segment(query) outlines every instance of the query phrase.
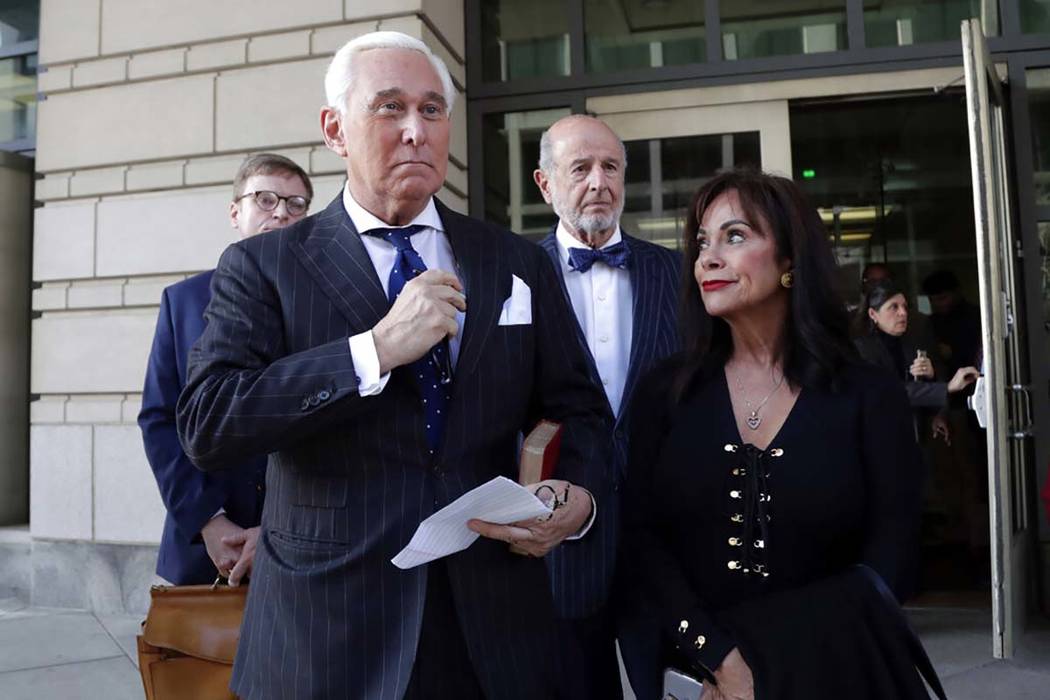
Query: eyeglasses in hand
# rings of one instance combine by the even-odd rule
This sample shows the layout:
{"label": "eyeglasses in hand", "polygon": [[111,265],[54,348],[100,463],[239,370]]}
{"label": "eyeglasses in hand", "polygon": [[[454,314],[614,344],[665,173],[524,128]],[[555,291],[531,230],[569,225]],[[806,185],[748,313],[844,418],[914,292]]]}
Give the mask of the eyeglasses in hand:
{"label": "eyeglasses in hand", "polygon": [[256,204],[264,211],[273,211],[281,201],[285,201],[288,214],[292,216],[299,216],[307,212],[310,202],[308,198],[296,195],[288,196],[282,196],[272,191],[261,190],[248,192],[234,199],[234,203],[248,197],[254,197]]}

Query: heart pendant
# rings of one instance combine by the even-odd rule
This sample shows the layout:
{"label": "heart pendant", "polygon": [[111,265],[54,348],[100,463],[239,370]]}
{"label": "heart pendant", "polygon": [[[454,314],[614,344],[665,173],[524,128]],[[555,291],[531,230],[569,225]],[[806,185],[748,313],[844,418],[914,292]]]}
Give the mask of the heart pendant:
{"label": "heart pendant", "polygon": [[761,418],[754,414],[752,414],[747,417],[745,422],[749,428],[753,430],[757,430],[761,423]]}

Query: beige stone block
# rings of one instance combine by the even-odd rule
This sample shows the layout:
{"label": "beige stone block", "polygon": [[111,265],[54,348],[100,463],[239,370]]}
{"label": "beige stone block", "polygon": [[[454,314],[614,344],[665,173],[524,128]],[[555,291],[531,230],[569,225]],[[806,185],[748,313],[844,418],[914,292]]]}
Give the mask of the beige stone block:
{"label": "beige stone block", "polygon": [[185,185],[197,185],[223,183],[230,183],[232,194],[232,182],[238,169],[245,158],[245,153],[236,155],[205,158],[195,158],[187,162],[185,169]]}
{"label": "beige stone block", "polygon": [[467,118],[466,101],[464,93],[459,93],[451,118],[449,152],[451,158],[457,161],[459,165],[464,167],[468,166],[467,157]]}
{"label": "beige stone block", "polygon": [[40,32],[39,59],[41,64],[46,65],[99,55],[100,7],[101,0],[43,0],[40,4]]}
{"label": "beige stone block", "polygon": [[182,186],[183,182],[184,161],[179,161],[131,166],[128,170],[126,176],[126,187],[128,191],[175,188]]}
{"label": "beige stone block", "polygon": [[36,180],[35,185],[34,197],[38,200],[43,201],[58,199],[64,199],[69,197],[70,173],[56,173],[45,176],[41,179]]}
{"label": "beige stone block", "polygon": [[182,48],[140,53],[133,55],[128,63],[128,77],[133,80],[180,73],[185,70],[186,60],[186,49]]}
{"label": "beige stone block", "polygon": [[106,87],[94,90],[58,94],[41,103],[38,109],[37,170],[44,172],[140,160],[169,158],[213,151],[213,76],[200,75]]}
{"label": "beige stone block", "polygon": [[121,419],[123,423],[136,424],[138,415],[140,413],[142,404],[142,394],[134,394],[126,396],[122,404],[122,412]]}
{"label": "beige stone block", "polygon": [[[323,78],[328,62],[325,58],[269,65],[226,72],[217,77],[216,122],[216,150],[256,150],[275,144],[317,143],[321,140],[318,113],[324,101]],[[274,99],[275,86],[281,86],[281,99]]]}
{"label": "beige stone block", "polygon": [[229,225],[228,210],[231,193],[226,186],[112,198],[99,203],[98,215],[98,275],[108,277],[195,271],[213,268],[223,249],[237,238],[237,232]]}
{"label": "beige stone block", "polygon": [[125,284],[123,302],[125,306],[155,306],[159,305],[163,291],[166,287],[186,278],[181,275],[168,275],[170,276],[150,277],[130,280]]}
{"label": "beige stone block", "polygon": [[461,192],[467,192],[468,188],[467,171],[460,168],[455,164],[450,162],[446,172],[446,184]]}
{"label": "beige stone block", "polygon": [[74,282],[68,289],[67,298],[67,305],[69,309],[120,307],[123,302],[123,290],[124,284],[123,280],[90,280]]}
{"label": "beige stone block", "polygon": [[418,16],[412,14],[392,17],[387,17],[379,20],[377,26],[378,31],[395,31],[403,33],[416,38],[422,39],[423,22]]}
{"label": "beige stone block", "polygon": [[315,196],[310,208],[310,213],[313,214],[322,210],[330,204],[336,197],[341,195],[346,179],[345,174],[312,178],[315,191]]}
{"label": "beige stone block", "polygon": [[94,169],[74,173],[70,181],[70,196],[77,197],[123,192],[125,186],[125,167]]}
{"label": "beige stone block", "polygon": [[34,538],[76,539],[89,540],[92,536],[92,432],[91,426],[33,425],[30,429],[30,532]]}
{"label": "beige stone block", "polygon": [[156,323],[156,311],[152,309],[123,309],[110,311],[65,312],[46,314],[32,321],[33,342],[32,347],[31,392],[42,394],[69,393],[124,393],[141,391],[149,351]]}
{"label": "beige stone block", "polygon": [[30,403],[30,418],[31,424],[60,424],[65,422],[65,405],[68,397],[63,395],[57,396],[44,396]]}
{"label": "beige stone block", "polygon": [[70,203],[50,204],[36,209],[34,213],[34,227],[33,280],[38,281],[91,277],[94,273],[94,263],[95,201]]}
{"label": "beige stone block", "polygon": [[297,148],[295,149],[267,149],[268,151],[285,157],[291,160],[308,172],[312,148]]}
{"label": "beige stone block", "polygon": [[63,282],[59,283],[44,283],[41,287],[32,290],[32,304],[31,308],[35,311],[56,310],[66,308],[67,302],[67,291],[70,283]]}
{"label": "beige stone block", "polygon": [[160,46],[200,42],[236,36],[280,31],[342,21],[342,0],[298,0],[294,2],[260,2],[256,0],[181,0],[175,3],[168,0],[105,0],[102,21],[102,53],[109,54]]}
{"label": "beige stone block", "polygon": [[49,93],[54,91],[70,89],[72,86],[72,80],[73,66],[69,65],[57,66],[47,67],[41,70],[37,76],[37,87],[40,92],[45,93]]}
{"label": "beige stone block", "polygon": [[[444,63],[448,69],[457,89],[462,93],[466,88],[465,66],[459,59],[450,52],[438,36],[425,23],[422,27],[422,38],[424,42]],[[457,95],[457,105],[461,104],[460,99],[462,95]]]}
{"label": "beige stone block", "polygon": [[467,200],[451,190],[447,187],[443,186],[436,196],[447,206],[451,209],[465,215],[469,215]]}
{"label": "beige stone block", "polygon": [[248,43],[248,60],[253,63],[271,61],[289,58],[306,56],[310,54],[310,30],[302,30],[300,31],[254,37]]}
{"label": "beige stone block", "polygon": [[165,516],[165,511],[153,474],[146,457],[139,428],[132,425],[98,426],[94,428],[94,474],[95,500],[94,505],[95,539],[104,541],[126,543],[155,543],[159,541]]}
{"label": "beige stone block", "polygon": [[325,146],[312,149],[310,157],[310,168],[309,172],[312,174],[321,174],[345,172],[346,168],[345,161]]}
{"label": "beige stone block", "polygon": [[121,423],[123,395],[110,395],[71,396],[66,404],[65,411],[66,423]]}
{"label": "beige stone block", "polygon": [[379,15],[392,15],[402,13],[410,13],[422,10],[422,0],[386,0],[381,3],[356,0],[345,0],[344,18],[348,20],[362,19]]}
{"label": "beige stone block", "polygon": [[330,58],[339,48],[352,39],[375,30],[377,23],[373,21],[365,21],[320,28],[313,30],[311,38],[311,53],[315,55],[324,55]]}
{"label": "beige stone block", "polygon": [[247,39],[238,39],[234,40],[196,45],[190,47],[186,56],[186,69],[190,71],[196,71],[244,64],[247,59]]}
{"label": "beige stone block", "polygon": [[465,57],[465,35],[464,4],[463,0],[422,0],[423,13],[434,26],[456,54],[460,57]]}
{"label": "beige stone block", "polygon": [[78,88],[103,84],[121,82],[127,79],[127,57],[115,57],[77,64],[73,70],[73,87]]}

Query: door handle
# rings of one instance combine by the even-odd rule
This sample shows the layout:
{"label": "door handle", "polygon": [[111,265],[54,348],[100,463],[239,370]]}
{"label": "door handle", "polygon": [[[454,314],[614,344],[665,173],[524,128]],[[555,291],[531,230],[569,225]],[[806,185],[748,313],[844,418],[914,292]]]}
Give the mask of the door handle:
{"label": "door handle", "polygon": [[1030,386],[1023,384],[1013,384],[1008,388],[1013,392],[1022,396],[1023,415],[1020,421],[1021,429],[1008,434],[1011,439],[1020,440],[1030,437],[1034,437],[1034,424],[1030,391]]}

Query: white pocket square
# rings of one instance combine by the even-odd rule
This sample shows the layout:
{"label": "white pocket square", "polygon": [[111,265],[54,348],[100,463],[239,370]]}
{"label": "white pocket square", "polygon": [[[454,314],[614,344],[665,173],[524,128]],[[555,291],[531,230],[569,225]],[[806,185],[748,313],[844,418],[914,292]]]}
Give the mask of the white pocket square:
{"label": "white pocket square", "polygon": [[523,325],[530,325],[532,321],[531,291],[527,284],[517,276],[512,275],[512,287],[510,296],[504,302],[498,323],[500,326]]}

